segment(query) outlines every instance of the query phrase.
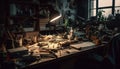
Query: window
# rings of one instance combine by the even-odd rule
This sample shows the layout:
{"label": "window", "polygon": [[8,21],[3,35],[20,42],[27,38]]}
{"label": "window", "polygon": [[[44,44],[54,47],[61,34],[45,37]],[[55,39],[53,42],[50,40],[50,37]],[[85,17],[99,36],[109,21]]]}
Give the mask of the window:
{"label": "window", "polygon": [[91,11],[90,16],[96,16],[96,0],[90,0],[90,4],[91,2],[90,7],[90,13]]}
{"label": "window", "polygon": [[115,0],[115,6],[120,6],[120,0]]}
{"label": "window", "polygon": [[[103,14],[105,17],[108,17],[109,16],[109,14],[113,14],[114,15],[117,12],[118,9],[120,11],[120,0],[88,0],[91,1],[90,3],[92,4],[90,5],[91,8],[90,8],[90,16],[96,16],[97,13],[96,12],[98,12],[98,10],[102,10],[105,11]],[[115,1],[115,4],[114,4],[114,1]],[[98,3],[97,3],[98,2]],[[97,6],[98,6],[98,7]],[[96,7],[97,7],[97,8]],[[98,9],[97,8],[98,8]],[[120,13],[120,12],[119,13]]]}
{"label": "window", "polygon": [[96,9],[92,10],[91,9],[91,14],[92,16],[96,16]]}
{"label": "window", "polygon": [[112,15],[112,4],[113,0],[98,0],[98,10],[103,10],[104,12],[103,13],[104,17],[108,17],[111,13]]}
{"label": "window", "polygon": [[115,13],[118,13],[117,10],[119,10],[119,14],[120,14],[120,7],[116,7],[115,9]]}
{"label": "window", "polygon": [[95,10],[96,6],[96,0],[93,0],[93,7]]}
{"label": "window", "polygon": [[112,8],[107,8],[103,9],[99,9],[105,11],[103,13],[104,17],[108,17],[110,13],[111,15],[112,13]]}
{"label": "window", "polygon": [[112,0],[98,0],[98,7],[103,7],[112,6]]}
{"label": "window", "polygon": [[[120,15],[120,0],[115,0],[115,13],[113,14],[119,13]],[[118,13],[118,11],[119,11],[119,12]]]}

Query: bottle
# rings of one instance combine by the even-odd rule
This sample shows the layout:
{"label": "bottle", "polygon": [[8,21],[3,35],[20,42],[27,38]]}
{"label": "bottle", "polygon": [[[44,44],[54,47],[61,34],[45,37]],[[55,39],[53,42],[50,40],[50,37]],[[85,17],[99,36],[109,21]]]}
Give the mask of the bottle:
{"label": "bottle", "polygon": [[71,26],[69,34],[69,38],[70,40],[74,38],[73,37],[74,32],[72,27]]}
{"label": "bottle", "polygon": [[19,42],[19,46],[23,46],[23,41],[22,37],[20,37]]}

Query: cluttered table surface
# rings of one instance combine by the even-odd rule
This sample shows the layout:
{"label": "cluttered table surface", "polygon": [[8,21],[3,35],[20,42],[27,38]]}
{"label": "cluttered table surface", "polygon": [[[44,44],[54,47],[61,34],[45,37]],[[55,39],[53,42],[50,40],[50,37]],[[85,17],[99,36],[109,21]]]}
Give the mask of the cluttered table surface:
{"label": "cluttered table surface", "polygon": [[[45,48],[42,49],[45,49],[39,52],[36,50],[39,48],[35,47],[34,50],[34,55],[32,51],[32,57],[31,55],[30,57],[31,53],[31,52],[28,53],[29,50],[30,52],[32,49],[30,50],[30,47],[28,50],[26,47],[22,47],[14,49],[10,49],[9,52],[11,52],[13,57],[14,59],[15,57],[15,62],[14,60],[15,65],[19,68],[17,69],[27,69],[33,67],[37,65],[40,65],[38,66],[52,62],[56,61],[55,62],[63,59],[66,58],[73,56],[77,54],[80,54],[84,52],[89,51],[93,49],[97,49],[96,48],[104,46],[104,44],[98,45],[95,44],[95,43],[88,41],[84,41],[86,42],[79,42],[71,44],[70,45],[69,47],[63,48],[57,48],[57,50],[55,49],[49,49],[49,50]],[[18,55],[23,55],[21,56],[16,56]],[[37,45],[39,44],[35,44],[33,45]],[[54,48],[56,48],[55,46]],[[17,50],[17,54],[16,52]]]}
{"label": "cluttered table surface", "polygon": [[[12,61],[18,69],[26,69],[38,66],[45,64],[50,64],[48,63],[59,61],[60,59],[60,61],[67,58],[78,55],[85,52],[90,51],[97,48],[105,46],[106,43],[99,42],[97,39],[93,40],[86,39],[85,34],[86,33],[76,33],[76,35],[73,34],[72,31],[68,33],[66,33],[55,35],[40,35],[40,37],[39,38],[34,36],[31,37],[31,39],[26,37],[26,38],[23,39],[27,41],[22,42],[26,45],[22,46],[21,45],[21,41],[20,44],[21,47],[14,48],[12,49],[8,49],[9,56]],[[95,38],[94,36],[93,38]],[[37,42],[36,40],[37,38]]]}

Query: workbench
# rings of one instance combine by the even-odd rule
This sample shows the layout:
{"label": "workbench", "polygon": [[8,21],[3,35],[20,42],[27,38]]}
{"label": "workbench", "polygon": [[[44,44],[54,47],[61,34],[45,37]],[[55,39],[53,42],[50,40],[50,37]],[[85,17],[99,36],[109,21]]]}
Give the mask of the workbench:
{"label": "workbench", "polygon": [[90,46],[82,47],[79,49],[72,48],[61,50],[61,54],[59,54],[59,52],[55,54],[59,57],[55,58],[44,58],[40,60],[34,62],[22,68],[23,69],[34,69],[38,68],[43,69],[41,68],[46,69],[50,69],[48,68],[52,69],[50,68],[57,69],[74,69],[74,68],[76,64],[81,58],[81,57],[84,58],[84,56],[88,56],[89,58],[88,54],[89,55],[93,53],[97,53],[98,51],[105,50],[106,47],[105,44],[100,44],[102,45],[96,45]]}

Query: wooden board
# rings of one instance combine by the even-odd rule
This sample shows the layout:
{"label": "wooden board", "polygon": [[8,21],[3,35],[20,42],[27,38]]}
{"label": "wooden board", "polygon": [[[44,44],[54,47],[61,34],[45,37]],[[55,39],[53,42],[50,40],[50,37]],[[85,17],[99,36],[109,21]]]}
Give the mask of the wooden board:
{"label": "wooden board", "polygon": [[71,47],[78,49],[82,48],[87,47],[95,46],[95,43],[91,42],[81,42],[83,43],[71,44]]}

